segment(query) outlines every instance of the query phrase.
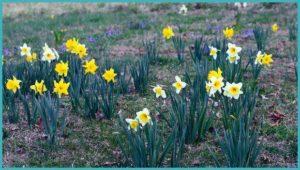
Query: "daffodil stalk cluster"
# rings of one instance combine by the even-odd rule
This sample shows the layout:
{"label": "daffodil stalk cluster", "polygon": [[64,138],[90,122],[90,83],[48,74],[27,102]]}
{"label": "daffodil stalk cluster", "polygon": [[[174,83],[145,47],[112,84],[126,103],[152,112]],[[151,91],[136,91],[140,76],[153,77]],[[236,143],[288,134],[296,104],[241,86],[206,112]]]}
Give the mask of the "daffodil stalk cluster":
{"label": "daffodil stalk cluster", "polygon": [[147,56],[143,55],[141,59],[135,62],[130,68],[131,77],[132,77],[134,84],[135,89],[141,94],[145,94],[145,93],[147,89],[149,76],[149,60]]}

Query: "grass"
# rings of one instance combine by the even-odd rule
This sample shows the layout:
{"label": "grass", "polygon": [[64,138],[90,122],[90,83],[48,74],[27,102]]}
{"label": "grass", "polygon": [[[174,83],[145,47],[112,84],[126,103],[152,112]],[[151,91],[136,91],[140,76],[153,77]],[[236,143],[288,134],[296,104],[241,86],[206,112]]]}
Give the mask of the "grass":
{"label": "grass", "polygon": [[[47,12],[37,15],[33,13],[22,14],[3,18],[3,46],[11,52],[10,56],[5,56],[5,60],[14,60],[19,58],[18,46],[26,42],[32,47],[34,51],[38,51],[46,42],[54,47],[54,39],[51,31],[55,29],[67,29],[65,39],[75,36],[88,46],[90,57],[99,58],[98,50],[103,46],[108,46],[113,59],[125,61],[129,63],[137,58],[141,50],[142,41],[154,35],[160,37],[162,28],[166,25],[179,25],[183,27],[183,31],[189,39],[197,35],[204,35],[208,40],[220,35],[214,30],[207,30],[207,26],[231,26],[234,22],[237,14],[235,7],[222,4],[205,5],[199,10],[191,10],[188,16],[179,16],[173,8],[179,7],[173,4],[166,4],[160,5],[148,4],[149,12],[142,12],[139,5],[134,5],[127,7],[117,7],[106,12],[93,13],[85,9],[79,9],[55,15],[53,19]],[[109,121],[99,118],[95,120],[89,120],[69,112],[65,134],[59,141],[57,148],[49,148],[43,136],[43,131],[36,127],[29,129],[23,119],[20,123],[14,125],[8,124],[4,114],[3,160],[5,167],[19,167],[23,166],[38,167],[77,167],[122,166],[124,162],[117,144],[114,133],[118,130],[116,120]],[[294,77],[293,68],[289,67],[292,62],[287,56],[287,49],[283,49],[275,43],[269,43],[267,48],[277,52],[280,57],[276,57],[272,68],[264,71],[261,76],[262,88],[259,95],[264,95],[267,99],[259,97],[256,109],[258,113],[264,117],[260,139],[263,143],[263,155],[258,161],[259,166],[279,166],[283,167],[296,166],[297,151],[296,98],[296,83]],[[282,30],[270,37],[270,42],[283,42],[288,35],[285,31],[287,20],[293,18],[296,10],[295,4],[274,4],[272,10],[260,4],[255,4],[239,12],[240,17],[239,24],[241,30],[252,28],[257,24],[270,26],[274,22],[278,22]],[[176,75],[183,75],[184,67],[179,64],[170,42],[159,41],[160,58],[157,63],[150,67],[150,80],[149,85],[154,85],[158,82],[164,85],[170,85]],[[215,165],[210,153],[205,145],[212,147],[219,159],[224,160],[220,153],[220,149],[216,147],[215,135],[209,133],[207,141],[194,145],[186,145],[187,151],[183,159],[184,166],[197,166],[206,167]],[[134,115],[136,111],[146,107],[151,110],[156,104],[155,98],[149,86],[146,95],[140,96],[134,91],[131,83],[130,93],[122,96],[118,102],[117,110],[123,110],[126,115]],[[287,116],[275,127],[269,117],[270,113],[275,110],[281,110]],[[239,38],[235,41],[242,46],[250,46],[254,43],[253,38]],[[106,36],[105,31],[112,26],[120,29],[121,34],[110,37]],[[185,64],[189,66],[191,60],[186,50],[187,60]],[[96,39],[95,43],[88,41],[89,35]],[[147,27],[140,27],[139,22],[146,22]],[[279,15],[271,10],[282,11]],[[98,8],[102,8],[106,5],[99,4]],[[255,12],[254,17],[251,12]],[[119,48],[124,45],[124,49]]]}

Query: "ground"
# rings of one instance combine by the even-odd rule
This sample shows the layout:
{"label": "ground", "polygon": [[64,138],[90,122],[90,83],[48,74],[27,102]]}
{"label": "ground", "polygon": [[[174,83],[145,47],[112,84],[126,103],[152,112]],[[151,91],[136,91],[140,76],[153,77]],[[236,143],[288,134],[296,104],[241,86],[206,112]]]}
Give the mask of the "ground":
{"label": "ground", "polygon": [[[270,68],[263,71],[260,77],[260,84],[261,88],[256,108],[257,113],[263,117],[260,141],[264,147],[258,161],[258,167],[297,167],[297,124],[296,77],[294,71],[294,64],[289,52],[296,53],[295,42],[289,42],[288,23],[295,22],[297,9],[295,4],[281,3],[248,4],[246,8],[239,9],[231,4],[188,4],[188,15],[182,16],[177,14],[180,4],[88,4],[66,4],[62,5],[55,3],[50,5],[40,4],[4,4],[3,33],[3,44],[4,60],[18,59],[18,46],[26,42],[37,51],[46,42],[52,46],[54,45],[53,30],[66,29],[66,38],[77,37],[89,47],[89,57],[97,58],[99,56],[98,49],[108,47],[112,59],[129,61],[138,58],[143,40],[156,36],[160,37],[162,28],[167,25],[176,26],[180,24],[189,39],[202,34],[209,40],[216,36],[220,36],[222,28],[238,23],[238,33],[234,41],[244,48],[255,48],[255,42],[249,30],[258,25],[269,27],[274,23],[278,23],[280,30],[275,33],[271,33],[268,41],[267,50],[274,55],[274,63]],[[25,118],[17,124],[9,124],[4,114],[3,127],[4,131],[3,144],[3,167],[18,167],[22,166],[37,167],[74,167],[122,166],[123,160],[114,135],[116,128],[116,120],[107,120],[99,118],[93,121],[72,113],[69,109],[67,120],[66,135],[59,138],[59,145],[55,148],[50,148],[45,143],[45,136],[42,130],[37,126],[31,129],[27,125]],[[174,50],[170,43],[161,40],[159,46],[161,58],[159,63],[151,67],[150,85],[154,85],[158,81],[162,84],[168,84],[170,79],[174,79],[174,75],[183,73],[183,68],[179,67]],[[184,166],[215,166],[210,153],[205,145],[213,146],[216,141],[213,135],[209,134],[207,141],[194,145],[186,145],[187,151],[183,159]],[[144,107],[150,108],[155,106],[155,96],[152,95],[150,87],[146,96],[139,96],[130,85],[131,93],[122,96],[118,102],[117,110],[121,109],[129,113],[134,113]],[[285,116],[275,122],[272,116],[275,112]]]}

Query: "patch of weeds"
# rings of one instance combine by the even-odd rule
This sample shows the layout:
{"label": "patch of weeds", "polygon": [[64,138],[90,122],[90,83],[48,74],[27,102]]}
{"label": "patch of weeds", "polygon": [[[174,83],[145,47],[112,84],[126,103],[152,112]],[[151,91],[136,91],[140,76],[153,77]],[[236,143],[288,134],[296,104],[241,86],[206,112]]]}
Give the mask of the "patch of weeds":
{"label": "patch of weeds", "polygon": [[281,141],[284,140],[295,140],[296,138],[296,133],[295,129],[292,129],[287,127],[283,125],[276,126],[272,126],[269,124],[265,124],[262,129],[263,134],[268,135],[273,135],[277,138],[276,139]]}

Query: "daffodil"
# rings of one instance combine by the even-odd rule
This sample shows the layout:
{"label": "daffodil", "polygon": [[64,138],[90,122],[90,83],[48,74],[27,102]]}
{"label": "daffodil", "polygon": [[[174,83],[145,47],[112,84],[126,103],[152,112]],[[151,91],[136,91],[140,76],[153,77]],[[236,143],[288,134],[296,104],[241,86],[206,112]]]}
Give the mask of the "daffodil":
{"label": "daffodil", "polygon": [[187,13],[187,9],[186,5],[183,4],[180,8],[179,10],[179,14],[186,15]]}
{"label": "daffodil", "polygon": [[31,48],[26,45],[28,44],[24,43],[23,46],[20,47],[21,52],[21,56],[25,56],[26,55],[27,56],[31,54]]}
{"label": "daffodil", "polygon": [[261,66],[262,62],[262,58],[264,57],[264,53],[263,55],[261,51],[258,51],[257,56],[256,54],[255,64],[260,64]]}
{"label": "daffodil", "polygon": [[224,92],[223,94],[228,97],[231,98],[238,99],[241,93],[242,95],[243,93],[243,91],[241,91],[242,85],[242,83],[232,83],[226,82],[226,86],[223,88]]}
{"label": "daffodil", "polygon": [[165,89],[164,91],[160,85],[158,85],[153,88],[153,92],[156,94],[156,98],[160,97],[161,95],[162,98],[166,98],[166,96]]}
{"label": "daffodil", "polygon": [[20,85],[21,81],[19,80],[14,76],[13,75],[13,79],[8,79],[7,83],[6,84],[6,89],[12,91],[14,93],[16,93],[17,90],[20,89]]}
{"label": "daffodil", "polygon": [[89,61],[85,61],[85,64],[83,66],[85,69],[85,74],[90,73],[91,74],[95,74],[98,68],[98,66],[96,64],[95,59],[93,59]]}
{"label": "daffodil", "polygon": [[231,28],[226,27],[223,31],[224,37],[227,39],[231,40],[234,35],[234,30],[235,29]]}
{"label": "daffodil", "polygon": [[117,75],[114,71],[113,67],[112,69],[111,67],[110,69],[105,71],[105,72],[102,76],[108,83],[112,81],[113,82],[115,82],[115,78]]}
{"label": "daffodil", "polygon": [[229,55],[227,56],[237,56],[238,54],[242,49],[242,48],[235,45],[236,44],[228,43],[228,50],[225,52]]}
{"label": "daffodil", "polygon": [[174,33],[172,27],[168,26],[164,28],[162,32],[164,38],[167,40],[173,37],[174,35]]}
{"label": "daffodil", "polygon": [[139,124],[138,120],[134,119],[125,119],[126,121],[129,125],[128,126],[128,130],[133,129],[135,131],[137,131]]}
{"label": "daffodil", "polygon": [[75,50],[75,54],[77,54],[81,60],[82,59],[84,58],[88,55],[87,50],[87,49],[84,44],[79,44],[75,47],[74,52]]}
{"label": "daffodil", "polygon": [[36,61],[37,59],[37,54],[36,53],[32,53],[32,54],[26,56],[26,61],[30,63]]}
{"label": "daffodil", "polygon": [[138,120],[141,125],[144,126],[148,123],[151,123],[151,118],[149,110],[146,108],[143,109],[143,110],[136,113],[137,117]]}
{"label": "daffodil", "polygon": [[54,60],[57,59],[59,59],[59,56],[56,50],[52,48],[52,49],[47,46],[49,45],[45,44],[45,46],[43,48],[43,55],[41,60],[44,61],[48,61],[49,63]]}
{"label": "daffodil", "polygon": [[57,63],[55,67],[55,69],[56,73],[60,76],[66,77],[68,73],[69,68],[68,63],[68,62],[59,61],[61,62],[59,63]]}
{"label": "daffodil", "polygon": [[54,88],[53,92],[57,94],[59,97],[60,99],[62,95],[68,95],[69,93],[68,94],[68,89],[70,85],[70,83],[65,83],[63,79],[62,79],[58,82],[54,81]]}
{"label": "daffodil", "polygon": [[219,67],[217,71],[215,70],[213,70],[209,71],[208,76],[208,80],[211,80],[213,78],[222,78],[222,72],[220,68]]}
{"label": "daffodil", "polygon": [[73,38],[68,40],[67,40],[65,44],[66,49],[68,52],[75,53],[75,50],[78,45],[79,44],[78,39]]}
{"label": "daffodil", "polygon": [[238,56],[229,56],[228,55],[227,60],[229,60],[230,63],[234,63],[237,64],[239,59],[241,58]]}
{"label": "daffodil", "polygon": [[220,93],[222,93],[222,87],[224,86],[223,79],[222,77],[218,78],[214,77],[213,76],[208,84],[209,88],[209,96],[213,96],[217,91]]}
{"label": "daffodil", "polygon": [[176,92],[178,95],[182,89],[186,87],[187,84],[185,82],[181,81],[180,77],[176,76],[175,77],[176,82],[172,84],[173,86],[174,88],[175,86]]}
{"label": "daffodil", "polygon": [[217,48],[213,47],[214,46],[209,46],[210,51],[209,55],[213,57],[214,60],[216,60],[217,56],[217,50],[218,52]]}
{"label": "daffodil", "polygon": [[270,66],[273,61],[272,56],[272,54],[264,54],[264,58],[263,56],[261,63],[262,62],[263,65]]}
{"label": "daffodil", "polygon": [[278,27],[277,23],[276,23],[271,26],[273,27],[271,27],[273,32],[277,32],[279,29],[279,25]]}
{"label": "daffodil", "polygon": [[44,80],[41,80],[41,82],[35,81],[35,84],[31,85],[30,88],[30,89],[34,90],[37,95],[38,92],[41,96],[46,90],[47,92],[47,89],[44,83]]}

